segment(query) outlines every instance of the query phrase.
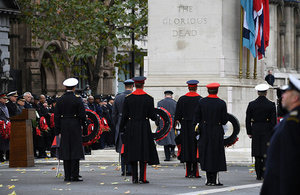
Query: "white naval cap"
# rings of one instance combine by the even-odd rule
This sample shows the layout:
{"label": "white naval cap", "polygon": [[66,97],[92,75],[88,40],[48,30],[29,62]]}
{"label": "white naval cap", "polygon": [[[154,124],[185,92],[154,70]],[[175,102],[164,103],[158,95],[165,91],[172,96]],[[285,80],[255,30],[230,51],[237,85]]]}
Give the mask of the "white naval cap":
{"label": "white naval cap", "polygon": [[75,78],[69,78],[65,80],[64,79],[63,85],[67,87],[73,87],[77,85],[78,84],[78,80]]}
{"label": "white naval cap", "polygon": [[255,89],[256,90],[261,92],[266,91],[269,89],[269,85],[267,84],[260,84],[256,86]]}
{"label": "white naval cap", "polygon": [[289,82],[290,80],[288,87],[287,86],[286,90],[298,90],[296,91],[300,92],[300,80],[293,76],[294,75],[289,75]]}

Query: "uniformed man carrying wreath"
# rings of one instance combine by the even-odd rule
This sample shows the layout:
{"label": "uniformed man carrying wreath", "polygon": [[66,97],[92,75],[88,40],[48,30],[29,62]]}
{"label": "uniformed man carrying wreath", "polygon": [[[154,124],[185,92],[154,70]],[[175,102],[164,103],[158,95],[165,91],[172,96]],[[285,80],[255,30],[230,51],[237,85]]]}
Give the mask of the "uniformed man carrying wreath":
{"label": "uniformed man carrying wreath", "polygon": [[[157,117],[154,110],[154,99],[143,90],[146,77],[140,76],[138,77],[134,77],[133,79],[135,83],[136,90],[129,95],[125,97],[120,126],[120,132],[124,133],[123,139],[124,147],[124,158],[125,164],[132,164],[132,183],[150,183],[146,179],[146,169],[147,163],[150,165],[154,165],[159,164],[159,160],[150,125],[149,119],[155,121]],[[138,181],[138,166],[137,162],[139,162],[140,168],[140,177]]]}
{"label": "uniformed man carrying wreath", "polygon": [[123,143],[121,138],[121,134],[119,130],[120,123],[122,118],[123,107],[124,101],[126,96],[132,93],[134,84],[134,81],[131,79],[127,79],[129,80],[125,80],[123,83],[125,86],[125,91],[116,96],[113,106],[112,115],[113,124],[114,124],[116,130],[115,133],[115,140],[116,152],[120,153],[121,157],[121,168],[122,174],[120,175],[124,176],[125,174],[131,176],[131,165],[126,165],[126,169],[125,166],[124,161],[123,154],[121,154],[121,151]]}
{"label": "uniformed man carrying wreath", "polygon": [[81,181],[83,180],[79,173],[79,160],[84,158],[84,152],[82,144],[82,132],[81,127],[84,122],[86,118],[86,114],[83,102],[80,96],[75,96],[75,87],[78,83],[78,80],[75,78],[69,78],[64,81],[63,84],[67,90],[65,94],[60,97],[57,101],[55,108],[55,122],[56,132],[55,134],[61,137],[59,152],[59,159],[63,160],[65,177],[64,181]]}
{"label": "uniformed man carrying wreath", "polygon": [[269,147],[267,153],[265,172],[263,185],[261,191],[261,195],[296,195],[300,194],[300,181],[299,177],[300,173],[300,107],[300,81],[296,78],[290,74],[289,78],[290,82],[288,87],[282,96],[282,106],[290,112],[286,115],[285,115],[283,119],[274,129],[274,133],[271,138]]}
{"label": "uniformed man carrying wreath", "polygon": [[267,143],[270,139],[272,129],[276,124],[276,110],[275,103],[267,99],[266,97],[269,86],[268,84],[260,84],[255,87],[257,91],[258,97],[256,100],[250,102],[247,108],[246,113],[246,128],[248,136],[252,139],[252,154],[255,158],[255,168],[257,177],[256,178],[257,180],[261,180],[263,175],[263,170],[265,163],[265,156],[267,152]]}
{"label": "uniformed man carrying wreath", "polygon": [[201,97],[197,92],[197,85],[200,81],[194,80],[187,81],[188,87],[189,92],[179,98],[176,108],[174,122],[174,128],[177,120],[180,122],[181,126],[180,136],[181,148],[179,159],[182,163],[186,162],[186,172],[185,177],[188,178],[196,177],[200,177],[198,168],[197,157],[197,142],[193,125],[193,121],[194,113],[197,103]]}
{"label": "uniformed man carrying wreath", "polygon": [[199,147],[199,157],[201,168],[202,170],[206,171],[206,185],[211,186],[222,185],[219,180],[218,172],[227,170],[225,155],[224,142],[224,130],[222,126],[226,124],[228,121],[227,107],[225,102],[218,97],[217,95],[220,84],[218,83],[211,83],[206,86],[208,90],[209,95],[198,102],[195,112],[193,123],[195,125],[199,123],[200,133],[200,138],[198,143]]}

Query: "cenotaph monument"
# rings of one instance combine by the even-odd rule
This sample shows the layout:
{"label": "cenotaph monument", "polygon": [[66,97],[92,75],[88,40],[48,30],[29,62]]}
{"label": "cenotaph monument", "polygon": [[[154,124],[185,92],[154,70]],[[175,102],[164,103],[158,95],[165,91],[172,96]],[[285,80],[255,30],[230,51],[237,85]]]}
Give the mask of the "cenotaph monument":
{"label": "cenotaph monument", "polygon": [[[247,106],[249,102],[257,98],[257,94],[254,88],[258,83],[264,83],[264,65],[263,60],[258,61],[257,66],[257,79],[253,79],[252,75],[248,80],[243,72],[243,78],[239,77],[240,34],[240,16],[241,8],[239,0],[228,0],[224,1],[216,0],[152,0],[149,1],[148,38],[148,55],[145,60],[144,72],[147,77],[145,86],[145,90],[154,97],[156,102],[163,98],[163,92],[171,89],[174,93],[174,99],[177,100],[181,96],[188,92],[186,81],[193,79],[199,80],[198,93],[204,97],[208,95],[206,85],[212,82],[219,82],[221,86],[219,90],[219,97],[227,103],[228,112],[233,114],[240,122],[240,127],[239,141],[236,143],[235,148],[251,148],[251,141],[246,134],[245,123],[245,115]],[[246,60],[243,60],[243,71],[245,72]],[[268,95],[273,99],[273,91],[271,90],[271,94]],[[253,75],[253,65],[249,69]],[[244,53],[246,54],[246,48],[243,48]],[[253,64],[253,59],[251,59],[251,63]]]}

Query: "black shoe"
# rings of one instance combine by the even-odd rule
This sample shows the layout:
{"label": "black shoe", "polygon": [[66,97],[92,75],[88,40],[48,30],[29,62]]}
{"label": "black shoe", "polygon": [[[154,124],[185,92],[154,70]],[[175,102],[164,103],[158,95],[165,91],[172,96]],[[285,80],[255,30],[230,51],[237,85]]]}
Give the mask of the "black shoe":
{"label": "black shoe", "polygon": [[193,178],[193,176],[191,175],[189,175],[184,177],[188,178]]}
{"label": "black shoe", "polygon": [[65,177],[64,181],[70,181],[70,177]]}
{"label": "black shoe", "polygon": [[127,172],[126,175],[127,176],[132,176],[132,173],[131,172]]}
{"label": "black shoe", "polygon": [[208,186],[212,186],[212,183],[207,183],[204,185]]}
{"label": "black shoe", "polygon": [[138,179],[134,179],[133,178],[132,183],[137,184],[138,183]]}
{"label": "black shoe", "polygon": [[82,177],[70,177],[70,181],[83,181]]}
{"label": "black shoe", "polygon": [[256,180],[262,180],[262,178],[261,177],[257,177]]}
{"label": "black shoe", "polygon": [[0,157],[0,162],[4,162],[5,161],[3,157],[1,159]]}
{"label": "black shoe", "polygon": [[46,158],[48,156],[44,155],[41,155],[36,158]]}
{"label": "black shoe", "polygon": [[223,186],[223,184],[221,183],[215,184],[217,183],[212,183],[212,186]]}
{"label": "black shoe", "polygon": [[170,159],[166,159],[163,161],[170,161]]}
{"label": "black shoe", "polygon": [[121,176],[124,176],[126,174],[123,172],[122,171]]}
{"label": "black shoe", "polygon": [[200,174],[199,176],[192,175],[194,176],[191,177],[196,178],[201,178]]}
{"label": "black shoe", "polygon": [[150,182],[147,180],[140,180],[139,183],[141,184],[145,184]]}

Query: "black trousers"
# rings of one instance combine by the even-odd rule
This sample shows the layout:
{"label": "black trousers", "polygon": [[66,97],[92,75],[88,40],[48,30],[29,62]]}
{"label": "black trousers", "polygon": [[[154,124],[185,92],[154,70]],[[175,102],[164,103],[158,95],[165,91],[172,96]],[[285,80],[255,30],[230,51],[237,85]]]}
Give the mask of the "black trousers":
{"label": "black trousers", "polygon": [[186,175],[185,175],[186,177],[193,176],[194,176],[198,177],[199,175],[198,165],[196,161],[195,163],[190,162],[186,162]]}
{"label": "black trousers", "polygon": [[[145,162],[141,162],[140,160],[140,178],[139,180],[142,181],[146,181],[146,169],[147,163]],[[137,161],[133,161],[135,162],[131,162],[132,172],[132,180],[138,180],[138,170],[138,166]]]}
{"label": "black trousers", "polygon": [[209,184],[207,183],[216,184],[220,184],[219,177],[219,176],[218,172],[206,172],[206,176],[207,180],[206,183]]}
{"label": "black trousers", "polygon": [[265,158],[262,157],[264,156],[255,156],[255,168],[256,174],[258,179],[262,179],[260,178],[263,177],[265,164]]}
{"label": "black trousers", "polygon": [[65,177],[69,177],[78,178],[79,176],[79,159],[75,159],[77,160],[63,160],[64,164],[64,169]]}
{"label": "black trousers", "polygon": [[173,154],[174,154],[175,145],[164,145],[164,151],[166,160],[170,160],[170,155]]}
{"label": "black trousers", "polygon": [[121,170],[124,174],[125,172],[125,167],[126,166],[126,173],[131,173],[132,171],[131,165],[126,165],[125,165],[124,160],[124,157],[122,153],[121,156]]}

